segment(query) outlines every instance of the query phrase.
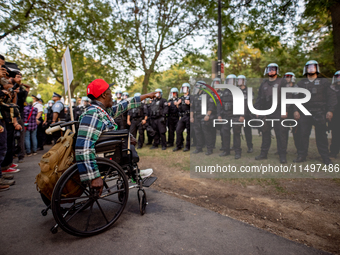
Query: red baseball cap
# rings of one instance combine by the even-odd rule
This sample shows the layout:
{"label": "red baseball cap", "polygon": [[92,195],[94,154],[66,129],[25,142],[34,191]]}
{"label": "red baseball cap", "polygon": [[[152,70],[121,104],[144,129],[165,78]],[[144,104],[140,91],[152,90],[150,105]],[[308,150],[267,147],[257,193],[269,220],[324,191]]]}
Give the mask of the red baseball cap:
{"label": "red baseball cap", "polygon": [[110,87],[114,85],[114,83],[110,84],[110,85],[105,81],[102,79],[96,79],[90,83],[87,87],[87,95],[92,95],[96,98],[97,98],[103,93]]}

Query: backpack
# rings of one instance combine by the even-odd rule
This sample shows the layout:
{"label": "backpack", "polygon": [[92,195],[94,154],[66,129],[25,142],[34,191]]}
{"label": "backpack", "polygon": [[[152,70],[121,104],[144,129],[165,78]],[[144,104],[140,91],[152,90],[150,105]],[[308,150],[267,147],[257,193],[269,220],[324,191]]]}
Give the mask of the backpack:
{"label": "backpack", "polygon": [[[36,177],[35,183],[38,191],[44,195],[51,200],[54,187],[60,177],[69,167],[75,163],[75,155],[73,147],[74,139],[74,133],[70,134],[71,130],[67,130],[64,135],[65,136],[59,138],[56,143],[48,152],[43,155],[39,164],[41,171]],[[65,186],[63,193],[63,197],[73,197],[82,195],[83,190],[77,183],[69,181]],[[80,179],[79,175],[73,176],[79,184],[80,183]]]}

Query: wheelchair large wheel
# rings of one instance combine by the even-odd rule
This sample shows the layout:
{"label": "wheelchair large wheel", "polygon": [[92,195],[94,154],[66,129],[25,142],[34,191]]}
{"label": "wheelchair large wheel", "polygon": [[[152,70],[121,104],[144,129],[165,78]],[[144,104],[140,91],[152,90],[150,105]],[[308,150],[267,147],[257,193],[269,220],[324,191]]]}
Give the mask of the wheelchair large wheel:
{"label": "wheelchair large wheel", "polygon": [[93,189],[87,184],[80,182],[78,169],[76,164],[67,169],[58,181],[54,189],[52,197],[52,210],[54,218],[60,227],[67,233],[77,236],[90,236],[102,232],[112,225],[121,215],[126,205],[128,199],[129,187],[128,181],[124,172],[118,164],[107,159],[101,158],[97,158],[97,162],[104,184],[103,191],[100,197],[97,191]]}

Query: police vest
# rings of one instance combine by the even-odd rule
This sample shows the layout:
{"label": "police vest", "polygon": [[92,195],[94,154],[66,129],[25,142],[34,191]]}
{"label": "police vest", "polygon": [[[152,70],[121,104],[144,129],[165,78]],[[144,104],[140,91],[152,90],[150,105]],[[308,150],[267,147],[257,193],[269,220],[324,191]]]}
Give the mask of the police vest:
{"label": "police vest", "polygon": [[143,111],[141,107],[137,107],[139,108],[135,108],[131,109],[131,117],[134,118],[139,118],[143,117]]}
{"label": "police vest", "polygon": [[306,89],[310,91],[311,95],[311,99],[306,103],[303,105],[305,106],[307,110],[325,110],[324,108],[326,107],[327,101],[328,100],[326,97],[328,86],[327,82],[323,79],[318,78],[311,82],[307,79],[305,79],[301,80],[298,84],[298,86]]}
{"label": "police vest", "polygon": [[181,113],[189,113],[190,111],[190,105],[186,104],[185,101],[185,100],[189,100],[190,102],[190,97],[189,95],[187,96],[182,96],[181,99],[181,104],[179,106],[179,108],[178,108]]}
{"label": "police vest", "polygon": [[232,94],[227,88],[223,93],[221,99],[223,108],[222,106],[222,110],[223,109],[222,113],[228,114],[232,114],[233,108],[233,99]]}
{"label": "police vest", "polygon": [[150,108],[150,116],[154,117],[158,117],[162,116],[161,105],[161,100],[154,100],[151,105]]}

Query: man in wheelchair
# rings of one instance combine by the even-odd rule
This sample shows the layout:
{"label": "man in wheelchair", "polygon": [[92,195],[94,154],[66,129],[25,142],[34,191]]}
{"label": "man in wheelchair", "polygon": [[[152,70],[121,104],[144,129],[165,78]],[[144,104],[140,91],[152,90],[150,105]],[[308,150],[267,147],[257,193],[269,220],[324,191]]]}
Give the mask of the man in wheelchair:
{"label": "man in wheelchair", "polygon": [[[76,160],[80,176],[81,182],[88,181],[91,183],[91,187],[97,189],[98,189],[101,194],[103,188],[103,184],[96,160],[95,143],[103,132],[117,130],[117,125],[113,119],[130,109],[140,107],[143,100],[147,98],[154,98],[157,92],[153,92],[146,94],[126,99],[114,106],[113,107],[112,93],[110,87],[115,84],[109,84],[101,79],[96,79],[87,86],[87,95],[92,101],[91,105],[86,110],[79,118],[79,126],[75,149]],[[151,175],[152,171],[144,174],[142,169],[140,172],[141,176]],[[130,148],[133,154],[138,155],[133,145]]]}

